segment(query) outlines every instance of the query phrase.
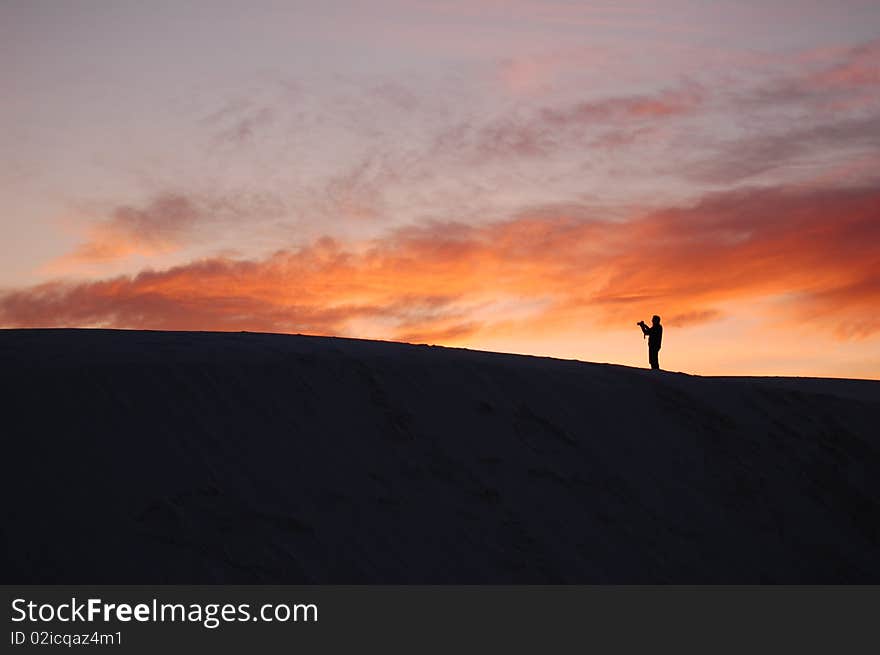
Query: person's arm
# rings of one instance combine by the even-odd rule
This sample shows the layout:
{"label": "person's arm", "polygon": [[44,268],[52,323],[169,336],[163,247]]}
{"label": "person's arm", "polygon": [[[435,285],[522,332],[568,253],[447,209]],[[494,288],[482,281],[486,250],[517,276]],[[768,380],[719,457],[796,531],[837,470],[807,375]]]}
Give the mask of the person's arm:
{"label": "person's arm", "polygon": [[639,322],[639,326],[643,332],[644,335],[649,335],[650,333],[651,328],[650,328],[643,322]]}

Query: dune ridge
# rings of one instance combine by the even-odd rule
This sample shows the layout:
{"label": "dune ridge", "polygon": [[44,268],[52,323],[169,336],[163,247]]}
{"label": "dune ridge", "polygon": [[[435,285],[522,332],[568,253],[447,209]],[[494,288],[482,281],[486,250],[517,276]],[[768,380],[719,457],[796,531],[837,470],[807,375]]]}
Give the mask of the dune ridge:
{"label": "dune ridge", "polygon": [[797,378],[711,378],[565,360],[365,340],[274,334],[44,329],[0,331],[7,495],[3,518],[5,583],[880,583],[880,381]]}

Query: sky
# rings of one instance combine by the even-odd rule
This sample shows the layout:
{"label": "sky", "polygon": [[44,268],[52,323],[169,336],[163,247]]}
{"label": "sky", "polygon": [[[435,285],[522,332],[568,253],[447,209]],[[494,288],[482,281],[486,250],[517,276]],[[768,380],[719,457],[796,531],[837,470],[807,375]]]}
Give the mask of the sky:
{"label": "sky", "polygon": [[397,340],[644,366],[648,356],[637,322],[661,314],[665,328],[662,367],[704,375],[789,375],[880,378],[880,4],[873,0],[562,1],[556,0],[268,1],[0,0],[0,257],[0,327],[107,327],[136,329],[262,331]]}

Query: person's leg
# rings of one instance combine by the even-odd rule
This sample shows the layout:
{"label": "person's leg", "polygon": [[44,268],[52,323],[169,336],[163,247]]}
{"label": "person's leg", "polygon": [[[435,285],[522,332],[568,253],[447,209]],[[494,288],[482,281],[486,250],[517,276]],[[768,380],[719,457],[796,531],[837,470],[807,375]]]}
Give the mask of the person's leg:
{"label": "person's leg", "polygon": [[655,349],[649,349],[649,362],[652,369],[659,369],[659,351]]}

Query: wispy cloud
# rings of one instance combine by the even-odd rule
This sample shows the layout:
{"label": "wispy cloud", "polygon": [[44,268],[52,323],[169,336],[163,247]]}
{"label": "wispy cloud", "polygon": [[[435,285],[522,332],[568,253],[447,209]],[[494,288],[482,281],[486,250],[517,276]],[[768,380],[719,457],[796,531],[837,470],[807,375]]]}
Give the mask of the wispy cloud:
{"label": "wispy cloud", "polygon": [[160,253],[177,247],[183,237],[204,215],[187,196],[175,194],[165,194],[151,200],[144,208],[125,205],[114,208],[109,218],[97,221],[88,227],[89,238],[66,258],[70,261],[101,261],[117,259],[134,254],[151,254]]}
{"label": "wispy cloud", "polygon": [[454,156],[472,165],[514,159],[549,159],[562,151],[583,148],[592,143],[602,145],[627,144],[650,132],[652,126],[679,117],[695,114],[706,99],[707,91],[699,84],[687,82],[676,87],[663,89],[653,93],[613,96],[560,105],[546,104],[538,109],[509,112],[488,121],[471,120],[448,126],[434,137],[430,157]]}
{"label": "wispy cloud", "polygon": [[90,221],[85,226],[85,240],[70,253],[53,262],[48,270],[75,272],[80,265],[99,264],[122,260],[136,255],[151,257],[176,251],[199,240],[206,230],[212,230],[211,237],[216,240],[223,227],[243,222],[255,223],[276,217],[284,211],[284,203],[273,194],[244,191],[213,196],[168,191],[157,194],[140,206],[125,204],[112,208],[106,217]]}
{"label": "wispy cloud", "polygon": [[873,87],[880,86],[880,39],[876,39],[848,49],[840,60],[808,76],[808,81],[820,87],[833,88],[844,88]]}
{"label": "wispy cloud", "polygon": [[731,185],[785,166],[807,162],[812,158],[826,159],[871,150],[876,152],[880,147],[880,114],[870,116],[797,126],[778,131],[771,131],[739,137],[713,144],[711,156],[691,163],[681,167],[682,172],[693,180]]}

